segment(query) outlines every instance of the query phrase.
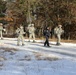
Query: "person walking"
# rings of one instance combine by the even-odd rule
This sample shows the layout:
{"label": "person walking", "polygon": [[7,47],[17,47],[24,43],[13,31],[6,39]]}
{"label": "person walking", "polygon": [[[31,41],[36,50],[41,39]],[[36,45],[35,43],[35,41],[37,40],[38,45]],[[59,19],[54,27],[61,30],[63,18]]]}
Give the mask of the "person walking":
{"label": "person walking", "polygon": [[55,34],[57,38],[57,42],[56,45],[62,45],[60,44],[61,38],[62,33],[64,33],[64,31],[62,28],[62,25],[58,25],[56,28],[55,26],[54,33]]}
{"label": "person walking", "polygon": [[33,38],[33,42],[35,42],[35,29],[34,24],[29,24],[28,28],[29,36],[29,43],[32,38]]}
{"label": "person walking", "polygon": [[3,39],[3,33],[2,35],[3,31],[2,33],[3,29],[3,25],[4,24],[0,23],[0,38]]}
{"label": "person walking", "polygon": [[24,38],[23,34],[25,34],[23,27],[24,26],[19,26],[21,27],[17,29],[16,32],[18,36],[17,43],[18,47],[20,44],[20,39],[22,42],[22,46],[24,46]]}
{"label": "person walking", "polygon": [[43,32],[45,39],[44,46],[50,47],[49,42],[49,38],[51,34],[51,31],[49,27],[47,27],[47,28],[43,30]]}

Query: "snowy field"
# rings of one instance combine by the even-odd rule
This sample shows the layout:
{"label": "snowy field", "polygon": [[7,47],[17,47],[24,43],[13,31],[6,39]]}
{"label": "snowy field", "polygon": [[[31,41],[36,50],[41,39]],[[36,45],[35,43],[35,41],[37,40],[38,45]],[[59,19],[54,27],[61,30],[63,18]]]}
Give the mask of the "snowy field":
{"label": "snowy field", "polygon": [[25,46],[20,46],[22,45],[18,46],[16,45],[17,41],[17,39],[15,38],[4,38],[4,40],[0,40],[0,75],[76,75],[76,44],[68,43],[62,43],[62,45],[58,46],[55,45],[55,42],[50,42],[50,46],[52,47],[47,48],[49,47],[44,47],[43,44],[44,41],[38,40],[36,40],[36,43],[28,42],[27,38],[26,40],[25,38]]}

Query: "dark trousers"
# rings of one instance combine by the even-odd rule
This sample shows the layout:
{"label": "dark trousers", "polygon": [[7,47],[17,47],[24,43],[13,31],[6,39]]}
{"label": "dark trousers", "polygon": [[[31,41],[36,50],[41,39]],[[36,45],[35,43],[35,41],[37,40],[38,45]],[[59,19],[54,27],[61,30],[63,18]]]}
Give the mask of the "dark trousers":
{"label": "dark trousers", "polygon": [[49,37],[47,36],[45,36],[46,39],[44,43],[44,46],[47,46],[45,45],[49,46]]}

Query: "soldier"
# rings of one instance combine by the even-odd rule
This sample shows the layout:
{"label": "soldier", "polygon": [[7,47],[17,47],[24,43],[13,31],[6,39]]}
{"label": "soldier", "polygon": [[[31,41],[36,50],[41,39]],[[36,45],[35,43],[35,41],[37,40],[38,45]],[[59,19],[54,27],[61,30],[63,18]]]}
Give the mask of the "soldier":
{"label": "soldier", "polygon": [[46,41],[45,39],[44,46],[48,45],[46,46],[49,47],[50,47],[49,42],[49,38],[51,34],[51,31],[49,27],[47,27],[47,28],[43,30],[43,34],[44,34]]}
{"label": "soldier", "polygon": [[35,42],[35,29],[34,24],[29,24],[28,28],[29,36],[29,43],[31,39],[32,38],[33,38],[33,42]]}
{"label": "soldier", "polygon": [[0,36],[2,40],[3,38],[2,32],[3,30],[3,25],[4,24],[0,23]]}
{"label": "soldier", "polygon": [[61,39],[61,36],[64,31],[62,28],[62,25],[58,25],[54,30],[54,34],[55,34],[57,38],[57,42],[56,45],[61,45],[60,43]]}
{"label": "soldier", "polygon": [[21,39],[22,42],[22,47],[24,44],[24,39],[23,34],[25,34],[24,29],[23,31],[23,26],[19,26],[21,27],[17,29],[16,32],[18,36],[17,44],[19,47],[20,41]]}

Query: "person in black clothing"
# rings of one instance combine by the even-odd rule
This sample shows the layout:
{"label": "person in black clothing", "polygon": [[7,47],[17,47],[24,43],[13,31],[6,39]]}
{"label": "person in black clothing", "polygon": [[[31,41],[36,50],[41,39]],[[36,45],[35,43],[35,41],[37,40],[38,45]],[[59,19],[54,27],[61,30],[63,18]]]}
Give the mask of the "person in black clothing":
{"label": "person in black clothing", "polygon": [[47,28],[43,30],[43,33],[46,40],[45,39],[44,46],[50,47],[49,42],[49,38],[51,34],[51,31],[49,27],[47,27]]}

